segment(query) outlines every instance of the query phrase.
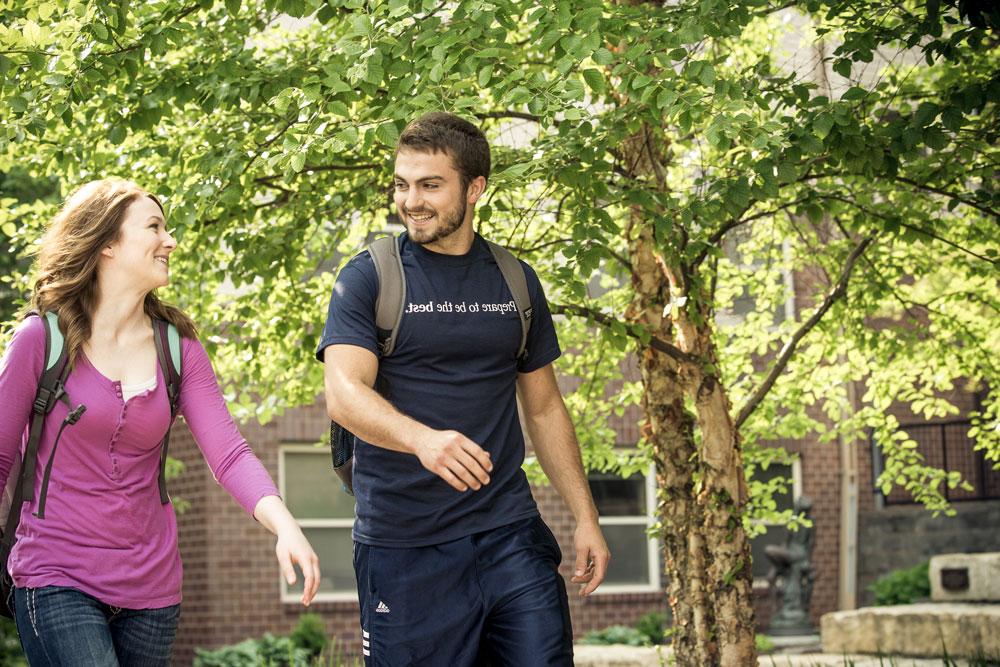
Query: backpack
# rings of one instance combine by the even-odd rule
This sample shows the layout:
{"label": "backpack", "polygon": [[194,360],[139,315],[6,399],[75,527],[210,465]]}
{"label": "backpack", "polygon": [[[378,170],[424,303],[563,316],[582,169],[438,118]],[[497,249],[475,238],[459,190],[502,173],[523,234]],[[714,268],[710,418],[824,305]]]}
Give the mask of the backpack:
{"label": "backpack", "polygon": [[[402,233],[397,236],[388,236],[377,239],[367,246],[376,270],[379,288],[376,304],[376,326],[380,359],[389,356],[394,350],[406,300],[406,282],[400,252]],[[521,338],[517,358],[523,358],[533,313],[524,270],[517,258],[508,249],[486,240],[492,255],[514,300],[521,326]],[[341,481],[344,491],[353,496],[352,470],[355,435],[335,421],[331,421],[329,441],[331,449],[333,468]]]}
{"label": "backpack", "polygon": [[[64,386],[69,372],[68,355],[56,313],[49,311],[42,318],[45,330],[45,366],[39,379],[29,424],[29,434],[23,457],[17,456],[10,470],[0,509],[0,517],[6,513],[0,540],[0,614],[13,619],[13,583],[7,566],[9,556],[14,546],[23,503],[35,496],[35,478],[39,444],[46,415],[53,409],[57,401],[63,401],[70,409],[58,431],[44,471],[35,516],[44,520],[47,489],[58,442],[65,428],[78,422],[87,407],[81,403],[74,408]],[[154,320],[154,341],[159,366],[166,378],[172,425],[177,412],[181,374],[180,336],[173,325],[161,320]],[[159,478],[158,482],[161,502],[165,504],[170,501],[166,490],[165,469],[170,431],[169,425],[161,445]]]}

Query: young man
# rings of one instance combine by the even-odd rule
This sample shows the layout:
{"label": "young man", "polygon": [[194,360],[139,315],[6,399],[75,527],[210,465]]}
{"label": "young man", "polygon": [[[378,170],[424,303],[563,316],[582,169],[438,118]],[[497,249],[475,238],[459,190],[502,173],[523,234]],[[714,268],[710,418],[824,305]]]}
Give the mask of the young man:
{"label": "young man", "polygon": [[358,580],[365,664],[392,667],[412,665],[572,665],[572,637],[565,586],[557,569],[561,556],[558,544],[540,518],[523,471],[524,442],[518,418],[517,393],[539,462],[576,518],[574,581],[584,596],[593,592],[604,578],[610,557],[583,470],[575,434],[551,367],[560,351],[545,298],[536,274],[524,264],[533,311],[525,353],[518,359],[522,330],[512,296],[485,241],[473,231],[474,207],[486,188],[491,156],[486,138],[476,126],[448,113],[430,113],[411,123],[400,137],[395,163],[394,201],[408,232],[399,242],[406,281],[406,302],[393,353],[380,359],[375,319],[378,278],[368,251],[353,258],[339,274],[317,356],[325,362],[326,401],[330,417],[356,434],[353,486],[357,497],[354,564]]}

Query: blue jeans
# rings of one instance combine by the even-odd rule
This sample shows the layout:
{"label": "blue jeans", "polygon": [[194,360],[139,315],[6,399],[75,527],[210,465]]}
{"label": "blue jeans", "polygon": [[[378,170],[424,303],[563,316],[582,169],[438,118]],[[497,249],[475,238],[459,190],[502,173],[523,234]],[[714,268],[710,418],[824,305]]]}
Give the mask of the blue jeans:
{"label": "blue jeans", "polygon": [[110,606],[74,588],[53,586],[39,588],[15,588],[15,616],[21,643],[31,667],[50,667],[85,665],[92,667],[165,667],[169,665],[180,612],[180,605],[157,609],[131,610]]}

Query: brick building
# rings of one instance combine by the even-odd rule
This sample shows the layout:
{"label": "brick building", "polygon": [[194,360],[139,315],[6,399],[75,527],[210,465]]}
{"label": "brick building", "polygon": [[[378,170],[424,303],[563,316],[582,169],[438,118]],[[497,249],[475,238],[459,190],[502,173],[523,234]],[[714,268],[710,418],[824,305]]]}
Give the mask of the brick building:
{"label": "brick building", "polygon": [[[885,499],[873,489],[871,443],[859,443],[854,463],[859,487],[855,560],[854,591],[844,591],[842,557],[842,453],[850,449],[806,440],[776,443],[799,456],[791,468],[779,471],[794,479],[794,493],[812,497],[816,537],[814,559],[817,575],[811,609],[814,621],[825,612],[845,607],[844,597],[856,597],[858,605],[871,602],[867,586],[879,576],[895,568],[915,564],[938,552],[1000,550],[1000,500],[1000,472],[991,471],[973,451],[961,424],[918,425],[912,433],[931,462],[949,457],[949,467],[961,470],[976,490],[951,492],[958,514],[954,517],[933,517],[921,507],[905,504],[897,491]],[[171,449],[187,466],[184,475],[172,483],[172,492],[192,503],[180,520],[180,544],[185,568],[183,613],[176,649],[176,664],[190,664],[195,647],[217,647],[268,632],[288,633],[303,610],[281,581],[273,552],[273,538],[251,519],[217,486],[185,427],[178,425]],[[323,592],[313,607],[349,651],[360,642],[350,548],[350,502],[333,478],[327,450],[311,445],[323,435],[328,423],[321,404],[291,410],[265,426],[250,424],[243,431],[279,484],[286,499],[322,556]],[[601,591],[585,601],[571,595],[571,612],[577,634],[614,624],[628,624],[649,611],[667,611],[661,580],[658,545],[644,536],[654,511],[652,477],[621,480],[595,475],[591,480],[616,563]],[[533,488],[541,512],[564,548],[563,573],[568,577],[572,561],[572,520],[552,487]],[[765,628],[772,612],[762,578],[768,567],[763,556],[755,558],[758,622]],[[754,556],[762,555],[764,544],[782,542],[784,529],[774,529],[753,541]],[[972,395],[954,396],[971,408]],[[285,478],[294,477],[296,485],[285,486]]]}
{"label": "brick building", "polygon": [[[928,424],[900,409],[896,415],[929,463],[960,471],[975,491],[949,491],[957,511],[956,517],[934,517],[897,490],[885,498],[873,486],[882,460],[870,441],[819,442],[818,437],[776,442],[796,458],[790,465],[773,465],[765,474],[792,478],[792,488],[778,500],[780,509],[790,508],[795,497],[805,494],[813,500],[815,582],[810,611],[815,623],[823,613],[870,603],[869,585],[878,577],[896,568],[914,565],[937,553],[1000,550],[1000,472],[992,470],[967,437],[967,413],[975,408],[975,394],[957,390],[948,399],[963,411],[960,420]],[[171,484],[171,493],[190,502],[190,509],[179,518],[180,546],[185,568],[183,612],[175,652],[175,664],[190,664],[196,647],[212,648],[268,633],[287,634],[304,610],[281,580],[273,552],[273,538],[242,511],[215,482],[185,427],[179,422],[172,440],[172,454],[185,462],[186,472]],[[313,405],[290,410],[267,425],[246,424],[242,431],[276,481],[293,514],[298,518],[320,556],[323,578],[320,595],[312,606],[348,653],[357,654],[360,638],[350,536],[354,500],[342,492],[331,469],[328,449],[314,444],[323,438],[329,423],[320,401]],[[591,476],[591,485],[614,558],[606,583],[587,600],[569,595],[575,634],[616,624],[629,624],[650,611],[668,612],[658,542],[646,537],[655,515],[655,484],[652,474],[626,480],[597,474]],[[572,565],[572,518],[551,486],[532,488],[542,514],[563,547],[563,574],[568,578]],[[752,541],[758,626],[765,630],[773,612],[764,579],[768,569],[764,546],[783,542],[788,530],[777,526]],[[638,441],[638,412],[633,409],[615,424],[618,443],[627,447]],[[783,316],[794,316],[794,303],[808,303],[813,289],[810,276],[798,274]]]}

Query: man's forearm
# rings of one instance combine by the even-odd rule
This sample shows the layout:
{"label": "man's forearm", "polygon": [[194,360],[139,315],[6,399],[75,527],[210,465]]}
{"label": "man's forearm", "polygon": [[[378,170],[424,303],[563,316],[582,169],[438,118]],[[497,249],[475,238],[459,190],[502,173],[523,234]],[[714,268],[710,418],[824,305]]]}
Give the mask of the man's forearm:
{"label": "man's forearm", "polygon": [[584,471],[579,447],[569,415],[560,399],[542,412],[526,415],[526,425],[539,461],[544,471],[578,522],[597,521],[598,515]]}
{"label": "man's forearm", "polygon": [[415,454],[415,443],[418,437],[432,429],[401,413],[384,398],[373,389],[358,382],[347,382],[336,391],[327,390],[326,397],[328,413],[331,418],[368,443],[387,449],[411,454]]}

